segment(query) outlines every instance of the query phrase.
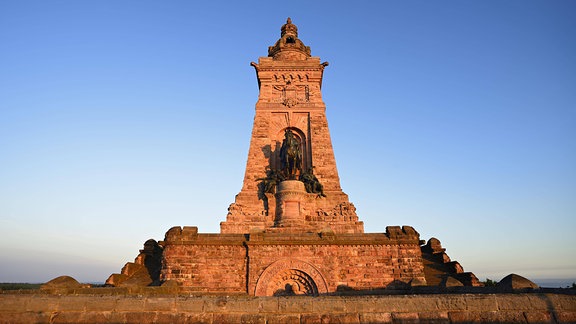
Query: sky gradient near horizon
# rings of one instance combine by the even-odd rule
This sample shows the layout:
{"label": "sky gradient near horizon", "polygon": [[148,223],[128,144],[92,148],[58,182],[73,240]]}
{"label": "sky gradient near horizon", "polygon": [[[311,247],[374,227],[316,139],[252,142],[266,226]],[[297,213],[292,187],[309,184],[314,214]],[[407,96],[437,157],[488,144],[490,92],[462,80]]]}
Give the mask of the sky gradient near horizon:
{"label": "sky gradient near horizon", "polygon": [[331,64],[325,70],[322,90],[342,188],[354,204],[367,232],[384,232],[387,225],[412,225],[424,239],[439,238],[450,257],[483,280],[516,273],[531,279],[576,279],[576,1],[294,1],[290,2],[186,1],[23,1],[0,1],[0,245],[0,282],[44,282],[60,275],[70,275],[83,282],[101,282],[135,258],[147,238],[161,240],[171,226],[198,226],[201,233],[215,233],[242,185],[258,88],[251,61],[257,61],[280,36],[280,28],[288,16],[299,29],[299,38],[312,49],[312,54]]}

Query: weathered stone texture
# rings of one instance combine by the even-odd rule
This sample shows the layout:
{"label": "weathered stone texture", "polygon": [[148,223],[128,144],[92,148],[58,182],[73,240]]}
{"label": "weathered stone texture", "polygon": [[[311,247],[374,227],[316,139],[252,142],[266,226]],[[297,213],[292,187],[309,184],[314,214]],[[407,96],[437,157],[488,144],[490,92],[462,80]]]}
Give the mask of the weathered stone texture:
{"label": "weathered stone texture", "polygon": [[[222,293],[238,295],[269,296],[351,294],[376,290],[400,290],[427,285],[428,278],[433,286],[444,280],[444,287],[476,285],[477,279],[448,257],[437,238],[421,249],[420,235],[410,226],[388,226],[385,233],[364,233],[363,222],[359,220],[355,207],[341,188],[321,91],[324,70],[328,64],[311,55],[310,48],[298,39],[297,28],[289,19],[282,27],[281,38],[270,48],[268,57],[262,57],[252,65],[256,70],[259,92],[242,189],[230,206],[220,234],[199,234],[197,227],[172,227],[161,242],[149,240],[135,261],[126,264],[121,273],[110,276],[107,284],[132,291],[143,286],[161,285],[165,290],[194,293]],[[304,321],[322,320],[315,315]],[[249,321],[261,319],[250,317]]]}
{"label": "weathered stone texture", "polygon": [[[275,227],[277,213],[275,196],[269,194],[264,198],[258,188],[259,180],[266,177],[269,170],[275,170],[280,167],[279,154],[283,136],[286,129],[293,131],[301,144],[304,171],[311,169],[324,188],[325,197],[319,197],[315,194],[309,194],[306,200],[300,208],[305,225],[298,229],[290,229],[305,232],[312,230],[318,231],[329,226],[337,233],[363,233],[363,225],[356,216],[355,209],[341,188],[325,112],[326,106],[322,100],[321,87],[324,69],[328,63],[321,63],[320,58],[310,56],[310,48],[303,52],[299,50],[295,44],[304,46],[295,34],[287,33],[276,44],[269,57],[261,57],[258,63],[252,63],[256,70],[260,92],[256,107],[252,134],[242,189],[229,209],[226,221],[221,223],[221,233],[247,233],[256,228],[262,229]],[[288,23],[283,26],[292,26],[297,29],[294,24]],[[294,42],[289,41],[284,37],[290,37]]]}
{"label": "weathered stone texture", "polygon": [[432,238],[428,240],[427,244],[421,247],[422,256],[424,264],[426,281],[427,285],[448,287],[467,286],[473,286],[477,287],[483,285],[473,273],[464,271],[463,267],[456,261],[452,261],[445,251],[446,249],[442,247],[441,243],[437,238]]}
{"label": "weathered stone texture", "polygon": [[246,250],[243,245],[244,241],[244,235],[229,235],[201,234],[195,236],[195,240],[185,241],[173,241],[169,240],[165,242],[164,257],[164,265],[161,276],[163,280],[172,280],[178,282],[180,286],[201,292],[219,292],[242,293],[246,291],[245,279],[246,275]]}
{"label": "weathered stone texture", "polygon": [[383,288],[394,282],[401,282],[407,285],[413,278],[424,282],[424,271],[420,253],[419,236],[411,227],[388,227],[387,233],[361,234],[336,234],[332,232],[318,233],[270,233],[264,232],[241,235],[237,234],[197,234],[197,230],[174,228],[169,231],[164,242],[164,266],[161,277],[164,281],[175,281],[188,291],[211,292],[244,293],[251,295],[271,295],[285,288],[286,283],[304,290],[294,292],[314,295],[335,292],[341,289],[365,290]]}
{"label": "weathered stone texture", "polygon": [[[0,323],[274,323],[546,323],[574,323],[576,318],[576,295],[544,294],[532,294],[459,295],[366,296],[334,297],[302,297],[294,298],[280,297],[214,296],[192,297],[136,295],[93,295],[89,296],[67,295],[0,294]],[[546,310],[534,309],[526,301],[534,299],[544,300],[547,304]],[[513,309],[503,309],[503,305],[515,305]]]}
{"label": "weathered stone texture", "polygon": [[[341,188],[321,92],[323,73],[327,64],[310,55],[310,49],[298,39],[296,26],[289,21],[282,28],[281,38],[270,48],[268,57],[262,57],[252,65],[256,70],[260,92],[256,108],[243,186],[228,210],[226,221],[221,222],[221,235],[204,235],[189,227],[171,229],[162,243],[164,254],[161,280],[177,282],[186,291],[241,293],[252,295],[287,295],[296,294],[319,295],[343,290],[366,290],[408,286],[410,282],[426,284],[418,234],[412,227],[388,227],[386,233],[365,234],[355,208]],[[310,170],[322,187],[321,192],[306,190],[304,184],[297,179],[277,178],[283,164],[280,153],[287,130],[301,155],[301,173]],[[266,178],[267,184],[259,183]]]}
{"label": "weathered stone texture", "polygon": [[528,289],[536,289],[540,288],[533,282],[523,277],[516,274],[510,274],[498,282],[497,287],[502,290],[507,290]]}

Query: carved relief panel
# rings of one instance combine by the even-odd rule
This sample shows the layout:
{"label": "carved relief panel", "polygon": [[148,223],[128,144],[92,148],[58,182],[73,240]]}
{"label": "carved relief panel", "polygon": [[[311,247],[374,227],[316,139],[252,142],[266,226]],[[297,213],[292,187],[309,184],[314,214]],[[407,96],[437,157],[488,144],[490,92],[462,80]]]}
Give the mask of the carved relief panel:
{"label": "carved relief panel", "polygon": [[310,82],[310,76],[306,73],[285,73],[283,74],[273,74],[267,79],[270,83],[262,85],[262,89],[260,99],[261,100],[271,103],[277,103],[289,108],[294,108],[300,104],[313,102],[317,100],[317,95],[319,92],[319,86],[314,83],[316,82]]}

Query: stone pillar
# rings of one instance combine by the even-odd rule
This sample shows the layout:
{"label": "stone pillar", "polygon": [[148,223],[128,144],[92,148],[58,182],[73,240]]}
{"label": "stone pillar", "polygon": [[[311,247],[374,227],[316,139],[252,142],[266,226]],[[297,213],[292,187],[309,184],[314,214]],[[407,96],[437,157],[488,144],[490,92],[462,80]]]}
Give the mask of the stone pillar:
{"label": "stone pillar", "polygon": [[277,187],[276,198],[277,206],[276,211],[276,227],[286,227],[303,226],[305,216],[302,211],[303,203],[307,193],[303,182],[296,180],[286,180],[279,183]]}

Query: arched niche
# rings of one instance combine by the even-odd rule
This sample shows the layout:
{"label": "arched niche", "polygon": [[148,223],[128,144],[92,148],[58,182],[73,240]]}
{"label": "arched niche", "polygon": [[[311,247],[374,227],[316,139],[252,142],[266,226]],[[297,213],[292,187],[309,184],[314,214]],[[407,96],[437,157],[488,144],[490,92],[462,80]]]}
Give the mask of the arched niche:
{"label": "arched niche", "polygon": [[267,267],[258,278],[254,292],[255,296],[293,295],[316,295],[325,294],[329,291],[324,277],[317,268],[307,262],[295,259],[282,259],[274,262]]}
{"label": "arched niche", "polygon": [[296,127],[286,127],[279,130],[274,139],[274,145],[270,159],[270,169],[277,170],[281,168],[280,161],[280,150],[285,134],[285,130],[290,129],[298,140],[300,144],[300,149],[302,153],[302,172],[304,172],[312,166],[310,150],[310,145],[304,132]]}

